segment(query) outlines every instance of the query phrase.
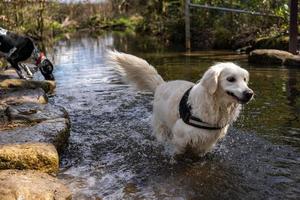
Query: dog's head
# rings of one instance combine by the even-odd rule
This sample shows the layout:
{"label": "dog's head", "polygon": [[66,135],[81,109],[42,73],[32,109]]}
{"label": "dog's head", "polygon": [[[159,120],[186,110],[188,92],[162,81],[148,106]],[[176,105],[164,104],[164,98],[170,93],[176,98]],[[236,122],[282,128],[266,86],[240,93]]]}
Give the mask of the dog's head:
{"label": "dog's head", "polygon": [[230,102],[234,102],[244,104],[248,102],[252,99],[254,93],[248,86],[249,76],[249,72],[244,69],[240,67],[233,63],[220,63],[213,66],[205,72],[200,82],[203,87],[207,89],[208,93],[211,95],[222,95],[223,100]]}

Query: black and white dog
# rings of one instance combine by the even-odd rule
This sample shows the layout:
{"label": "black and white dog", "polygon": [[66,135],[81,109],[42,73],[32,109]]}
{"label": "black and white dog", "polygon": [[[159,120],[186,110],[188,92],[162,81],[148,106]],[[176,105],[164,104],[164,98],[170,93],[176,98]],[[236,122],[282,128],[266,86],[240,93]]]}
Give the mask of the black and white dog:
{"label": "black and white dog", "polygon": [[[20,63],[30,58],[34,61],[34,63],[40,70],[42,74],[46,80],[54,80],[54,77],[52,73],[53,69],[53,65],[43,52],[40,52],[29,37],[21,35],[16,34],[0,27],[0,53],[11,65],[16,71],[20,78],[25,79],[29,79],[32,74],[28,67]],[[27,76],[22,72],[21,68],[24,69],[28,76]]]}

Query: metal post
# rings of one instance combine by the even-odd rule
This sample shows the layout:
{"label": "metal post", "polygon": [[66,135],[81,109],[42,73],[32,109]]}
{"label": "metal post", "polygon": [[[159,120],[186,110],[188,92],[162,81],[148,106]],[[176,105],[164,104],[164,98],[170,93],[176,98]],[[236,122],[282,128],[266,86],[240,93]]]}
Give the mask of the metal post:
{"label": "metal post", "polygon": [[190,6],[190,0],[185,0],[185,40],[186,50],[189,51],[191,50],[191,43],[190,39],[191,41],[190,25],[190,9],[189,4]]}
{"label": "metal post", "polygon": [[290,15],[289,32],[289,52],[296,54],[297,52],[297,43],[298,29],[297,25],[298,9],[298,0],[290,0]]}

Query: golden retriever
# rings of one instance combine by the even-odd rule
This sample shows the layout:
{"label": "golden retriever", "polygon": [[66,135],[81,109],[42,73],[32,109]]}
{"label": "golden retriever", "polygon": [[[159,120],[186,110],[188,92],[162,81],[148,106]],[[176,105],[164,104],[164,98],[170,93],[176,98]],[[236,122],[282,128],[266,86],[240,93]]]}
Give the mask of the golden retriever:
{"label": "golden retriever", "polygon": [[124,80],[141,90],[147,90],[154,93],[153,114],[152,121],[154,134],[159,141],[166,141],[174,146],[175,153],[179,154],[184,153],[188,146],[195,154],[202,155],[211,150],[218,140],[226,135],[229,125],[237,119],[241,108],[241,104],[245,104],[251,100],[253,96],[253,92],[248,86],[249,74],[246,70],[231,62],[219,63],[211,67],[205,72],[203,76],[196,84],[188,81],[178,80],[165,82],[162,77],[158,74],[155,68],[142,59],[135,56],[115,51],[107,51],[107,61],[120,73]]}

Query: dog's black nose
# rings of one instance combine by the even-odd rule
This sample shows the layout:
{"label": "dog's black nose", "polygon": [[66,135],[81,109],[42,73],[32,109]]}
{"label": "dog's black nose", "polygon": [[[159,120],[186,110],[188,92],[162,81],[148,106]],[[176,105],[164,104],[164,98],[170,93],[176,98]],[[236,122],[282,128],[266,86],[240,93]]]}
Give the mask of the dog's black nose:
{"label": "dog's black nose", "polygon": [[252,98],[253,94],[254,94],[252,90],[247,90],[243,92],[243,95],[245,99],[250,100]]}

